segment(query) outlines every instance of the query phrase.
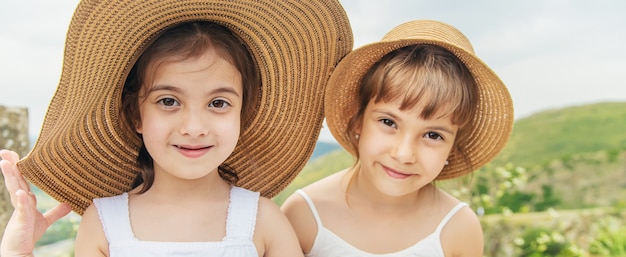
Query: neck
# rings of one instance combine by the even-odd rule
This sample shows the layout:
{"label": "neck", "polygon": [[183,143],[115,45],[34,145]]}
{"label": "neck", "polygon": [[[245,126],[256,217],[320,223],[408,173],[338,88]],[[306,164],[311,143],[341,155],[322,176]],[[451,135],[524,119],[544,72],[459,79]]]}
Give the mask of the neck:
{"label": "neck", "polygon": [[348,204],[352,207],[360,207],[372,210],[392,210],[413,209],[417,206],[423,206],[424,202],[431,198],[437,189],[432,183],[428,184],[417,190],[407,194],[401,195],[389,195],[377,189],[375,185],[368,179],[354,171],[360,167],[356,167],[348,172],[342,182],[342,187],[346,193]]}
{"label": "neck", "polygon": [[159,172],[155,173],[154,182],[151,188],[145,193],[156,196],[163,199],[184,199],[189,200],[195,197],[199,197],[205,199],[215,196],[219,199],[223,198],[224,195],[228,196],[231,186],[219,176],[219,174],[216,170],[203,177],[195,179],[182,179],[163,172]]}

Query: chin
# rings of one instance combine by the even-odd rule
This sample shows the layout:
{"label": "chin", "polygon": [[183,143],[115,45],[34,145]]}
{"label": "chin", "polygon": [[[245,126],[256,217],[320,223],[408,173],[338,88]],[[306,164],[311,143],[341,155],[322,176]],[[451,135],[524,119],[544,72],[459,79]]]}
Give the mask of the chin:
{"label": "chin", "polygon": [[396,185],[385,185],[383,186],[379,186],[377,187],[379,192],[387,196],[392,197],[400,197],[413,193],[417,191],[417,189],[410,189],[399,187]]}

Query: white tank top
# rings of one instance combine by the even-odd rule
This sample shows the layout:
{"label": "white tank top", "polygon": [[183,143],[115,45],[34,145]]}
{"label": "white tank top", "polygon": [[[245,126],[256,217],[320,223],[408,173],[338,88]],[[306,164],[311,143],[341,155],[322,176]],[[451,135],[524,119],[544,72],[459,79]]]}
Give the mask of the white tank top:
{"label": "white tank top", "polygon": [[350,244],[331,231],[324,227],[317,211],[310,197],[301,189],[296,191],[305,199],[315,218],[317,225],[317,233],[312,247],[309,253],[304,255],[307,257],[444,257],[443,249],[440,240],[440,235],[443,228],[457,211],[468,204],[462,202],[453,207],[442,220],[434,232],[424,238],[415,244],[403,250],[391,253],[381,254],[374,254],[363,251]]}
{"label": "white tank top", "polygon": [[192,257],[197,256],[222,256],[245,257],[259,257],[253,240],[259,197],[259,193],[233,186],[230,193],[230,201],[226,223],[226,235],[222,241],[206,242],[170,242],[140,241],[133,234],[129,217],[128,198],[127,193],[113,197],[94,199],[94,204],[97,209],[109,246],[110,257],[165,256],[171,257],[176,256]]}

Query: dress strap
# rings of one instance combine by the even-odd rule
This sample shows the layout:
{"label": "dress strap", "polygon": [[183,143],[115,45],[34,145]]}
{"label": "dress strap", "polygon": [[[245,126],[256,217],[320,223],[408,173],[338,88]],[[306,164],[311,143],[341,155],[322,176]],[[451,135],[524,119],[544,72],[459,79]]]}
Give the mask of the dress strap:
{"label": "dress strap", "polygon": [[253,238],[258,208],[258,205],[260,194],[257,192],[250,191],[240,187],[232,186],[230,193],[230,200],[227,217],[226,226],[226,235],[224,240],[235,239],[239,239],[243,238],[252,240]]}
{"label": "dress strap", "polygon": [[102,198],[97,198],[93,200],[94,206],[96,207],[101,224],[108,242],[110,244],[115,241],[130,241],[134,238],[130,221],[128,199],[128,193],[124,193],[117,196]]}
{"label": "dress strap", "polygon": [[443,229],[450,219],[462,208],[469,205],[466,204],[468,203],[460,202],[449,211],[448,213],[442,220],[438,226],[436,230],[436,234],[440,234]]}
{"label": "dress strap", "polygon": [[299,189],[295,191],[299,194],[300,194],[307,203],[313,215],[318,226],[319,229],[320,227],[321,229],[322,225],[321,219],[312,200],[303,190]]}

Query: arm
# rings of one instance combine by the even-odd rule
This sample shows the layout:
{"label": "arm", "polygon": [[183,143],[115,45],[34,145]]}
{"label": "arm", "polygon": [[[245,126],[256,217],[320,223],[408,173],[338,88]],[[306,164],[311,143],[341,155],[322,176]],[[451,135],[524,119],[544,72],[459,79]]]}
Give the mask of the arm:
{"label": "arm", "polygon": [[57,220],[66,215],[71,211],[70,206],[63,203],[50,210],[43,214],[36,209],[36,199],[28,184],[18,170],[17,165],[19,158],[16,152],[5,150],[0,150],[0,168],[4,176],[6,188],[9,192],[14,211],[6,227],[0,248],[0,255],[5,257],[22,256],[33,256],[32,253],[36,241],[42,236],[49,226]]}
{"label": "arm", "polygon": [[444,228],[442,232],[441,239],[442,245],[446,256],[461,257],[482,257],[484,249],[484,241],[483,234],[480,222],[478,218],[472,209],[465,207],[460,210],[449,222]]}
{"label": "arm", "polygon": [[78,257],[85,256],[89,257],[96,256],[109,256],[108,243],[96,209],[94,205],[90,205],[85,211],[82,217],[76,237],[75,250],[75,256]]}
{"label": "arm", "polygon": [[294,193],[282,204],[281,209],[285,214],[296,232],[300,245],[304,253],[309,253],[313,245],[317,232],[317,224],[313,215],[308,205],[304,199],[296,193]]}
{"label": "arm", "polygon": [[260,197],[254,239],[254,240],[258,250],[260,245],[264,248],[259,250],[262,256],[269,257],[294,256],[303,256],[302,252],[295,233],[288,220],[280,210],[276,204],[267,198]]}

